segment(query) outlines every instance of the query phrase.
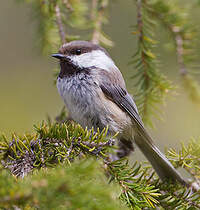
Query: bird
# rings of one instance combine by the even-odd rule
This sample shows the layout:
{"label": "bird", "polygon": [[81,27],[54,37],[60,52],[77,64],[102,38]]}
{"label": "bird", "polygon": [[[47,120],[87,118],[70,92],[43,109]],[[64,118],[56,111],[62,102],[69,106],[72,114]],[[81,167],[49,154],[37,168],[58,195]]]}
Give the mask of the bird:
{"label": "bird", "polygon": [[57,53],[51,55],[58,60],[59,58],[60,70],[57,80],[57,88],[60,95],[64,102],[69,114],[70,118],[79,124],[84,128],[94,128],[94,130],[100,129],[101,130],[108,126],[108,134],[113,135],[118,133],[117,138],[120,148],[118,154],[117,154],[119,158],[129,155],[134,148],[133,144],[136,144],[151,164],[162,181],[169,180],[177,181],[183,185],[187,185],[187,183],[178,171],[173,166],[161,151],[156,146],[144,125],[140,116],[136,105],[131,95],[128,93],[124,79],[120,71],[106,50],[102,47],[89,41],[76,40],[63,44]]}

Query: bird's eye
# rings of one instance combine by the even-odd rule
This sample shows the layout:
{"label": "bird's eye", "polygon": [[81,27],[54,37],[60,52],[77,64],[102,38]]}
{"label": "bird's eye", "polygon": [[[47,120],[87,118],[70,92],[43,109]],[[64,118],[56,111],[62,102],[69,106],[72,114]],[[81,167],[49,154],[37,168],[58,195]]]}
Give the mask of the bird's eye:
{"label": "bird's eye", "polygon": [[80,55],[81,54],[81,50],[80,49],[76,49],[75,53],[76,55]]}

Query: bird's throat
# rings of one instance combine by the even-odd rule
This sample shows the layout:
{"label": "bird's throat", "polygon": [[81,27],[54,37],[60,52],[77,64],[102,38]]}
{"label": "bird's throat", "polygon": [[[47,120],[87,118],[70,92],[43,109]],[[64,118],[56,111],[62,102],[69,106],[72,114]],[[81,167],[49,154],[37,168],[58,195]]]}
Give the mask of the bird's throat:
{"label": "bird's throat", "polygon": [[81,71],[82,71],[82,68],[79,67],[72,63],[73,62],[67,61],[61,61],[60,64],[60,70],[59,77],[62,78],[70,76],[76,74]]}

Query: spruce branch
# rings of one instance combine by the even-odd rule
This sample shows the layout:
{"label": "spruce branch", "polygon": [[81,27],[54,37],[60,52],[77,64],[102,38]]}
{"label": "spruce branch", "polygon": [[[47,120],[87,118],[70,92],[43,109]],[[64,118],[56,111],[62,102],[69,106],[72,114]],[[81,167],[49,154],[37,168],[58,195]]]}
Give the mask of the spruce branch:
{"label": "spruce branch", "polygon": [[[183,81],[183,85],[189,96],[192,100],[193,101],[199,104],[200,104],[200,87],[198,83],[190,74],[186,66],[186,64],[184,56],[187,53],[183,53],[185,52],[184,45],[184,40],[180,32],[180,30],[178,27],[172,26],[171,27],[172,33],[174,33],[174,37],[176,45],[177,63],[178,61],[179,67],[179,72],[181,76]],[[191,43],[191,40],[190,41]]]}
{"label": "spruce branch", "polygon": [[101,167],[100,161],[93,160],[91,159],[76,161],[72,165],[61,164],[54,169],[50,169],[40,170],[30,176],[17,180],[6,171],[0,171],[0,209],[51,209],[49,210],[58,209],[69,209],[100,210],[104,209],[115,210],[126,210],[127,208],[121,204],[117,198],[118,188],[114,185],[109,185],[106,180]]}
{"label": "spruce branch", "polygon": [[[189,208],[198,209],[200,204],[200,193],[196,187],[196,193],[178,183],[164,182],[160,182],[159,177],[156,175],[151,166],[142,163],[138,164],[136,161],[131,167],[126,159],[122,159],[112,162],[110,161],[109,154],[110,148],[112,148],[114,143],[113,137],[107,137],[107,129],[95,132],[93,129],[89,130],[81,128],[79,125],[71,123],[63,123],[61,124],[48,122],[50,124],[43,124],[35,127],[36,133],[31,135],[27,134],[23,136],[16,136],[14,133],[10,142],[5,136],[1,136],[0,145],[0,150],[1,164],[10,170],[12,174],[26,178],[28,173],[44,168],[49,169],[60,165],[68,170],[75,165],[77,161],[85,160],[92,156],[101,160],[105,171],[110,180],[115,182],[121,188],[120,200],[124,203],[131,209],[137,209],[162,207],[172,209],[185,209]],[[168,151],[168,158],[175,167],[190,168],[198,181],[199,179],[199,156],[200,152],[199,141],[192,140],[187,146],[183,145],[179,151],[175,152],[172,149]],[[25,197],[30,199],[36,195],[37,191],[30,195],[30,191],[26,192],[17,199],[14,197],[7,201],[6,205],[19,204],[20,202],[26,204]],[[19,194],[21,188],[20,184],[16,186],[17,181],[12,189],[18,189]],[[40,180],[39,183],[45,183],[40,179],[37,171],[36,178]],[[59,170],[48,171],[52,175]],[[194,182],[191,182],[191,188],[194,189]],[[0,206],[5,202],[0,199]],[[48,186],[47,190],[51,190],[51,186]],[[58,180],[56,176],[52,180]],[[71,182],[76,181],[72,177]],[[3,175],[0,170],[0,177]],[[5,194],[3,194],[2,198],[5,198]],[[1,187],[0,192],[1,195]]]}
{"label": "spruce branch", "polygon": [[52,1],[51,0],[39,1],[32,0],[28,1],[24,0],[19,0],[31,5],[31,10],[33,15],[32,17],[37,20],[37,31],[38,39],[37,41],[42,50],[44,54],[48,54],[54,52],[59,48],[61,43],[63,44],[67,41],[71,41],[79,38],[79,36],[73,35],[66,33],[65,29],[69,27],[75,28],[80,30],[84,28],[88,27],[88,20],[86,20],[86,15],[88,4],[83,0],[70,1],[66,0]]}
{"label": "spruce branch", "polygon": [[[80,30],[84,29],[88,29],[88,9],[88,2],[85,0],[71,0],[66,2],[68,2],[67,6],[66,4],[63,0],[66,10],[67,8],[68,14],[65,10],[67,17],[68,17],[64,23],[69,26],[76,29]],[[70,10],[69,8],[70,6]]]}
{"label": "spruce branch", "polygon": [[[97,10],[98,4],[98,0],[92,0],[91,5],[91,20],[92,20],[94,24],[91,42],[96,43],[94,44],[99,44],[99,32],[101,25],[102,24],[100,20],[97,22],[96,20],[95,22]],[[98,27],[98,31],[97,33],[97,29]]]}
{"label": "spruce branch", "polygon": [[103,23],[105,23],[106,19],[105,14],[105,10],[108,6],[109,1],[107,0],[92,0],[91,5],[91,13],[90,17],[92,21],[93,25],[93,29],[91,41],[92,42],[95,44],[99,44],[100,42],[106,45],[107,46],[113,46],[113,45],[112,41],[107,38],[103,33],[102,28]]}
{"label": "spruce branch", "polygon": [[199,156],[200,152],[200,140],[195,141],[194,139],[190,140],[190,141],[186,147],[186,145],[182,143],[181,148],[177,151],[173,149],[169,149],[167,152],[167,156],[174,166],[174,167],[178,168],[181,167],[185,169],[190,175],[194,180],[191,183],[191,188],[195,191],[199,191],[200,189],[200,169],[199,164],[200,166],[200,160]]}
{"label": "spruce branch", "polygon": [[127,204],[130,209],[142,209],[146,208],[149,209],[153,208],[176,209],[199,209],[200,203],[200,191],[195,189],[191,184],[191,188],[184,187],[177,183],[173,183],[169,180],[166,182],[161,182],[157,176],[148,165],[143,164],[139,164],[138,165],[136,161],[133,166],[129,165],[127,160],[122,159],[108,164],[108,170],[110,174],[110,180],[115,182],[119,184],[121,189],[120,199]]}
{"label": "spruce branch", "polygon": [[110,174],[110,179],[114,181],[120,185],[121,189],[120,200],[121,200],[126,203],[129,208],[132,209],[154,208],[156,204],[158,204],[157,198],[161,195],[158,191],[149,181],[155,175],[153,174],[151,169],[143,168],[142,165],[136,162],[132,165],[134,166],[129,166],[129,164],[127,160],[126,159],[122,159],[117,161],[109,163],[108,166],[108,170]]}
{"label": "spruce branch", "polygon": [[[156,18],[168,29],[171,34],[174,40],[177,57],[177,61],[179,65],[179,71],[180,75],[184,76],[185,75],[189,72],[188,71],[186,67],[184,55],[185,55],[184,42],[184,37],[189,37],[187,36],[186,36],[187,30],[184,30],[183,25],[184,22],[185,24],[185,19],[180,15],[179,15],[177,11],[173,11],[172,6],[169,2],[166,3],[159,0],[152,4],[152,16]],[[175,18],[170,18],[169,16],[173,16]],[[170,13],[170,14],[168,13],[169,11]],[[166,17],[167,15],[168,17],[168,18]]]}
{"label": "spruce branch", "polygon": [[69,1],[70,0],[62,0],[63,3],[70,12],[73,12],[73,9]]}
{"label": "spruce branch", "polygon": [[[191,62],[195,63],[195,53],[194,48],[195,50],[194,42],[196,34],[194,29],[191,25],[190,20],[183,15],[181,15],[182,13],[173,8],[179,8],[174,6],[174,2],[166,2],[158,0],[153,3],[152,6],[153,10],[152,11],[152,16],[158,20],[170,33],[174,43],[177,58],[177,62],[179,66],[179,73],[183,82],[183,85],[191,100],[200,105],[200,87],[198,83],[192,76],[188,66],[189,66]],[[189,13],[189,11],[185,11],[184,15]]]}
{"label": "spruce branch", "polygon": [[55,8],[56,22],[59,29],[59,34],[60,36],[61,42],[63,45],[66,41],[66,36],[64,30],[63,24],[62,22],[61,13],[58,3],[55,3]]}
{"label": "spruce branch", "polygon": [[183,41],[182,37],[179,32],[180,32],[180,29],[178,27],[172,26],[171,31],[172,29],[172,31],[175,35],[176,48],[177,56],[177,61],[179,65],[179,69],[180,75],[184,76],[189,73],[188,72],[186,68],[186,66],[184,62],[183,53],[184,55]]}
{"label": "spruce branch", "polygon": [[85,156],[85,157],[90,156],[100,157],[107,160],[108,156],[106,150],[114,145],[114,137],[107,139],[107,133],[108,129],[104,129],[101,133],[98,129],[96,133],[93,129],[89,130],[81,128],[81,126],[70,122],[58,124],[59,123],[48,124],[48,125],[44,123],[40,126],[35,126],[36,133],[33,135],[25,135],[21,137],[13,134],[12,141],[8,143],[8,140],[3,136],[1,137],[0,150],[1,163],[4,167],[9,169],[11,173],[17,176],[23,177],[35,169],[37,169],[51,166],[52,167],[58,164],[63,162],[70,163],[78,157]]}
{"label": "spruce branch", "polygon": [[92,0],[92,6],[91,19],[92,19],[94,23],[94,27],[92,35],[92,39],[91,41],[95,44],[99,44],[100,40],[100,36],[102,25],[103,18],[103,14],[104,10],[108,3],[108,1],[106,0],[102,1],[101,6],[100,4],[100,8],[98,8],[99,1],[97,0]]}
{"label": "spruce branch", "polygon": [[158,118],[160,118],[161,114],[158,107],[158,103],[164,103],[166,95],[173,87],[169,81],[167,80],[165,76],[161,74],[158,70],[158,62],[154,53],[153,50],[156,44],[153,31],[155,24],[155,22],[151,20],[150,16],[152,8],[148,1],[142,0],[136,0],[137,12],[137,21],[136,32],[132,33],[138,36],[138,48],[134,56],[132,61],[130,63],[134,64],[135,68],[137,72],[134,74],[133,78],[137,80],[137,82],[135,85],[138,89],[138,94],[136,95],[136,99],[139,109],[139,110],[144,122],[152,126],[151,116],[153,115]]}

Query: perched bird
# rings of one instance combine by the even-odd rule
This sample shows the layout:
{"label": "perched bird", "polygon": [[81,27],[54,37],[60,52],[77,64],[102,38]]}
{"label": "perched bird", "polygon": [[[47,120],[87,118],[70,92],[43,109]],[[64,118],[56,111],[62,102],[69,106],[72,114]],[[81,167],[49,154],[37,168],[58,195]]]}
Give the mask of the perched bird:
{"label": "perched bird", "polygon": [[68,110],[70,117],[79,124],[84,127],[97,129],[98,127],[101,131],[104,127],[108,126],[108,132],[111,134],[119,133],[117,137],[120,143],[120,149],[117,156],[121,157],[128,155],[133,149],[133,145],[134,141],[136,144],[150,162],[157,173],[162,180],[169,179],[175,180],[185,185],[186,182],[163,154],[159,150],[152,141],[152,139],[145,128],[139,114],[136,106],[131,96],[127,91],[123,77],[121,73],[105,49],[97,45],[87,41],[73,41],[62,45],[58,53],[51,55],[60,60],[60,72],[57,81],[57,88]]}

